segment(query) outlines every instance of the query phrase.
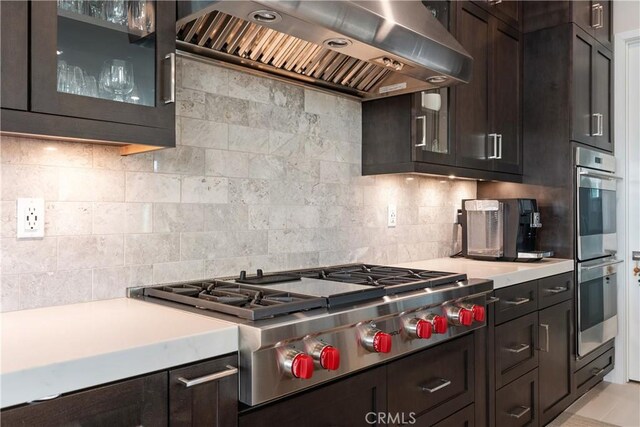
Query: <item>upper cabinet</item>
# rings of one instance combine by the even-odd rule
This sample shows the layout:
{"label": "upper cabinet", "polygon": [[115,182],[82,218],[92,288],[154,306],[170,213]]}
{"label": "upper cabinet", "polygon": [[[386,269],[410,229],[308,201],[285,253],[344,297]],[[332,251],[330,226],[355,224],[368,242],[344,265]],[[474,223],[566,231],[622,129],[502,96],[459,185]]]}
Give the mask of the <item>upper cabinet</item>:
{"label": "upper cabinet", "polygon": [[512,27],[519,30],[521,30],[523,2],[520,0],[473,0],[474,3],[481,6],[494,16],[500,19]]}
{"label": "upper cabinet", "polygon": [[599,0],[595,1],[523,1],[523,28],[525,33],[555,26],[566,23],[573,22],[608,49],[612,51],[612,2],[608,0]]}
{"label": "upper cabinet", "polygon": [[473,77],[471,83],[453,88],[455,96],[453,114],[455,118],[455,130],[453,137],[457,147],[457,166],[521,175],[521,117],[522,87],[521,82],[522,62],[519,32],[476,5],[468,2],[456,2],[456,35],[458,40],[474,58]]}
{"label": "upper cabinet", "polygon": [[[23,5],[2,5],[3,49],[2,53],[3,99],[8,87],[19,88],[22,103],[18,104],[13,100],[18,94],[9,97],[10,103],[2,102],[2,131],[68,138],[159,146],[175,146],[175,2],[141,0],[133,1],[116,0],[105,2],[60,0],[52,1],[15,2]],[[17,42],[24,44],[30,39],[30,49],[23,45],[18,59],[13,59],[15,53],[5,51],[5,23],[23,29],[22,39],[15,36]],[[130,151],[144,151],[146,147],[132,147]],[[23,12],[29,6],[30,16]]]}
{"label": "upper cabinet", "polygon": [[1,44],[0,49],[0,85],[1,89],[0,100],[0,107],[26,111],[28,107],[28,44],[29,40],[28,33],[28,3],[24,1],[1,1],[0,6],[0,40]]}
{"label": "upper cabinet", "polygon": [[450,20],[452,33],[474,59],[472,79],[470,83],[442,89],[363,102],[363,174],[396,173],[416,172],[482,179],[520,182],[522,178],[522,51],[519,31],[491,13],[495,4],[486,3],[482,6],[469,2],[441,2],[450,6]]}
{"label": "upper cabinet", "polygon": [[588,145],[610,152],[614,152],[612,105],[612,70],[613,60],[612,53],[579,26],[570,23],[525,34],[525,62],[527,66],[524,73],[525,86],[527,90],[524,111],[524,124],[525,144],[530,147],[543,147],[548,140],[558,145],[563,140],[566,145],[573,141]]}

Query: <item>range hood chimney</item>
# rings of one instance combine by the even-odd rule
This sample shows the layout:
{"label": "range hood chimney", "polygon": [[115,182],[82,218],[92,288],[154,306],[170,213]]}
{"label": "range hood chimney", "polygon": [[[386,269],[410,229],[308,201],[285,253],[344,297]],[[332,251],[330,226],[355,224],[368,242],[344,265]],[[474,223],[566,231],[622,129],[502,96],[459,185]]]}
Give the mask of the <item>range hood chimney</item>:
{"label": "range hood chimney", "polygon": [[178,1],[177,45],[180,49],[244,67],[256,69],[366,99],[371,99],[470,82],[473,59],[432,14],[422,2],[385,0],[371,1],[246,1],[224,0],[220,1]]}

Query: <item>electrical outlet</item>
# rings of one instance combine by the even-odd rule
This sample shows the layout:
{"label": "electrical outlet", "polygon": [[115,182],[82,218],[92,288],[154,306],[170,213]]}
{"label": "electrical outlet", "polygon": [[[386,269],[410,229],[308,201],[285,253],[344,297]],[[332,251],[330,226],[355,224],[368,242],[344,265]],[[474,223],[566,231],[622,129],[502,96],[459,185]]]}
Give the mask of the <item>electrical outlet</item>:
{"label": "electrical outlet", "polygon": [[17,239],[23,239],[44,238],[44,199],[34,198],[19,198],[17,201]]}
{"label": "electrical outlet", "polygon": [[392,204],[388,204],[388,227],[395,227],[397,224],[397,214],[396,205]]}

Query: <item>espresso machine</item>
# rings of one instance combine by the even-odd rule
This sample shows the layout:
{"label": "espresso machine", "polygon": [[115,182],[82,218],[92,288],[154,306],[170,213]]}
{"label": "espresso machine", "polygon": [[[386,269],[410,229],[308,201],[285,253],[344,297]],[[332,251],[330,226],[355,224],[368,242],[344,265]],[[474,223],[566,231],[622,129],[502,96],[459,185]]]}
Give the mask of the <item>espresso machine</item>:
{"label": "espresso machine", "polygon": [[473,200],[463,200],[460,221],[462,228],[462,256],[469,258],[488,260],[513,261],[534,261],[553,256],[553,252],[536,250],[537,231],[542,227],[541,219],[536,200],[532,199],[475,199]]}

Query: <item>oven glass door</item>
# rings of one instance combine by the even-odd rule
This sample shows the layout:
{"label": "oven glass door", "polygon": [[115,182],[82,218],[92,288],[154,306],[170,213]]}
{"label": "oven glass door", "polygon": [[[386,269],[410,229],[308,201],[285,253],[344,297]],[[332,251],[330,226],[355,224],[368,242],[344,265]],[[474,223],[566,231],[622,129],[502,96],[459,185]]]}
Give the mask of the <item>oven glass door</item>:
{"label": "oven glass door", "polygon": [[578,236],[578,260],[583,261],[609,256],[615,254],[617,245],[616,236],[616,178],[607,178],[606,173],[596,173],[588,169],[578,168]]}
{"label": "oven glass door", "polygon": [[581,269],[579,280],[578,299],[578,354],[583,356],[616,336],[617,332],[617,309],[616,272],[615,265],[609,265],[605,267],[599,267],[588,270]]}

